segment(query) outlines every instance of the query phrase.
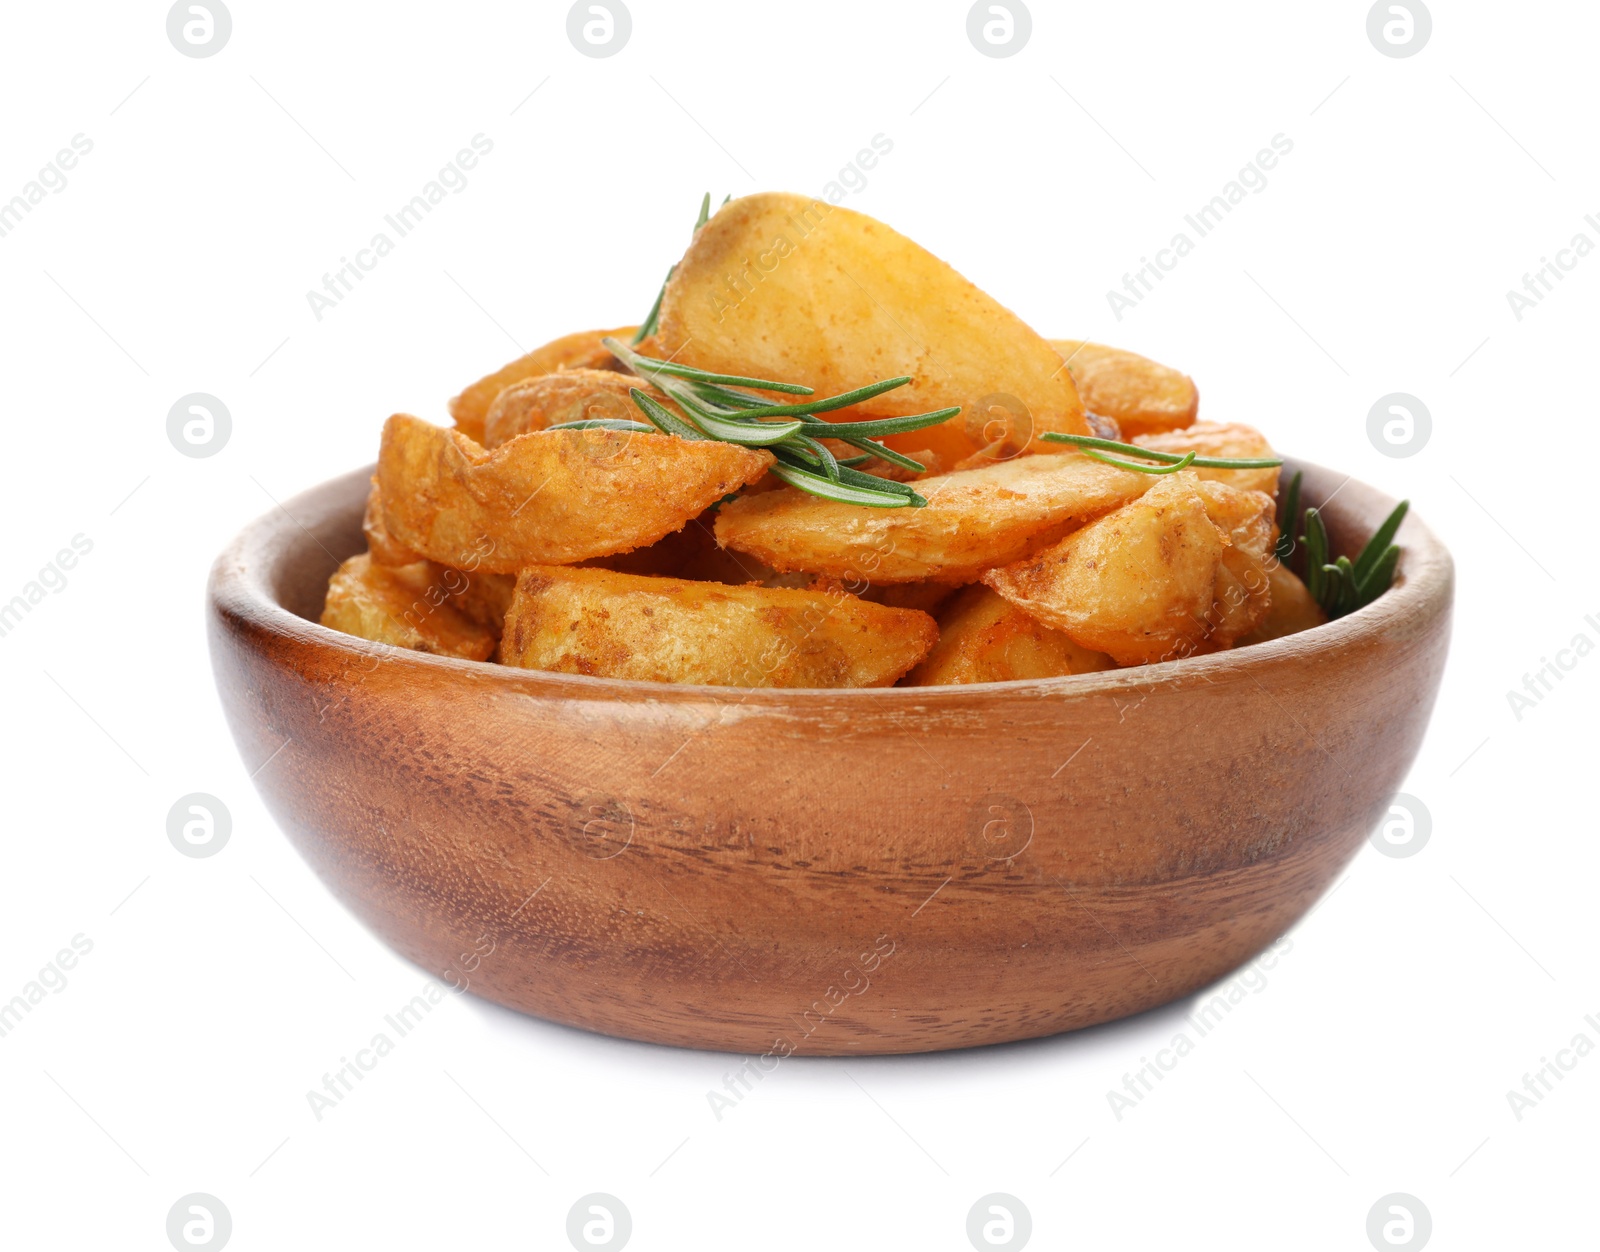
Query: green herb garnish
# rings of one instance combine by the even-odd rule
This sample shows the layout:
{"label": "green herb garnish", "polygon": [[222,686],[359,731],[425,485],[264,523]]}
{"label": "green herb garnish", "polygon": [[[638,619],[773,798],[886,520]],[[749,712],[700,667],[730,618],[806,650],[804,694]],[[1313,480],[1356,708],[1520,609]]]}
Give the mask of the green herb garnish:
{"label": "green herb garnish", "polygon": [[[1087,456],[1121,468],[1149,474],[1170,474],[1187,467],[1229,469],[1249,469],[1272,468],[1282,465],[1282,458],[1224,458],[1202,457],[1193,452],[1176,454],[1097,437],[1057,432],[1043,432],[1039,437],[1047,441],[1070,444],[1079,447]],[[1155,465],[1137,463],[1105,455],[1104,452],[1115,452],[1156,462]]]}
{"label": "green herb garnish", "polygon": [[[1332,621],[1367,605],[1390,588],[1401,551],[1393,540],[1409,508],[1409,500],[1398,504],[1364,546],[1354,562],[1344,555],[1329,561],[1329,538],[1319,509],[1308,506],[1300,518],[1304,529],[1298,542],[1304,553],[1301,576],[1308,590]],[[1285,492],[1283,519],[1291,525],[1282,529],[1276,550],[1278,558],[1287,564],[1297,547],[1292,535],[1292,525],[1299,512],[1302,476],[1297,472]]]}
{"label": "green herb garnish", "polygon": [[[744,389],[751,388],[788,395],[811,396],[814,390],[802,385],[714,373],[641,355],[612,337],[601,341],[630,372],[655,386],[679,407],[677,413],[636,387],[629,394],[655,429],[686,439],[714,440],[770,450],[778,461],[772,472],[786,483],[811,494],[846,503],[879,508],[922,507],[928,502],[908,485],[861,472],[854,467],[876,459],[918,471],[926,467],[877,441],[883,436],[908,432],[942,423],[962,411],[957,406],[923,414],[849,422],[833,422],[819,415],[853,405],[911,382],[909,375],[882,381],[835,396],[793,403],[778,403]],[[868,455],[838,459],[820,440],[836,439]]]}

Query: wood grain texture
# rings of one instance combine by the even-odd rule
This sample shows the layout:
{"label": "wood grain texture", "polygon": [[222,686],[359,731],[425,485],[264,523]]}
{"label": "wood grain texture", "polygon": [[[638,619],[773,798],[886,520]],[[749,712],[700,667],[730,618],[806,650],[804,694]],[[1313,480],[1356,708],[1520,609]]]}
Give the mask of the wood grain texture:
{"label": "wood grain texture", "polygon": [[[246,768],[272,811],[317,874],[384,941],[449,984],[554,1021],[633,1039],[751,1053],[861,1054],[929,1051],[1037,1037],[1119,1018],[1195,992],[1250,958],[1301,918],[1359,846],[1406,775],[1428,722],[1447,652],[1453,578],[1450,557],[1414,513],[1399,533],[1404,552],[1395,589],[1367,608],[1327,626],[1246,649],[1131,670],[1005,684],[849,691],[733,691],[549,674],[387,649],[315,624],[334,562],[359,550],[368,469],[309,491],[246,530],[216,562],[209,587],[209,639],[219,691]],[[1390,500],[1344,476],[1305,465],[1307,502],[1323,500],[1335,550],[1353,552],[1388,511]]]}

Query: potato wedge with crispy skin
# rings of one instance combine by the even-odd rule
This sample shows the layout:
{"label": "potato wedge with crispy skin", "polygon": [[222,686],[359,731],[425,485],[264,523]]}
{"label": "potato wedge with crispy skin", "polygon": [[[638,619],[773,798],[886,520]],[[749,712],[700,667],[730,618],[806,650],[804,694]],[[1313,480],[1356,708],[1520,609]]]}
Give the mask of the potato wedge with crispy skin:
{"label": "potato wedge with crispy skin", "polygon": [[1196,478],[1185,472],[1162,478],[1140,498],[1086,526],[1032,558],[985,574],[983,581],[1015,605],[1052,627],[1065,631],[1082,647],[1108,654],[1122,666],[1189,656],[1205,643],[1209,631],[1206,617],[1213,604],[1219,566],[1228,541],[1210,518]]}
{"label": "potato wedge with crispy skin", "polygon": [[932,647],[938,635],[933,619],[925,613],[865,603],[843,592],[739,587],[571,567],[535,566],[521,571],[501,642],[499,660],[526,668],[626,679],[747,687],[865,687],[890,685]]}
{"label": "potato wedge with crispy skin", "polygon": [[388,533],[383,521],[381,501],[377,479],[374,474],[363,517],[362,529],[368,545],[368,552],[375,564],[394,567],[413,564],[423,559],[420,555],[397,543]]}
{"label": "potato wedge with crispy skin", "polygon": [[492,449],[520,434],[578,420],[608,418],[645,422],[645,417],[629,396],[632,388],[640,388],[657,400],[664,399],[658,391],[633,375],[601,369],[576,368],[530,378],[507,386],[495,399],[486,413],[484,447]]}
{"label": "potato wedge with crispy skin", "polygon": [[1273,551],[1277,536],[1275,500],[1261,491],[1243,490],[1226,483],[1202,479],[1197,484],[1209,518],[1225,536],[1227,544],[1220,561],[1208,623],[1207,650],[1225,649],[1257,626],[1268,614],[1271,602],[1270,566],[1277,563]]}
{"label": "potato wedge with crispy skin", "polygon": [[[1137,436],[1128,442],[1160,451],[1181,454],[1194,451],[1201,456],[1214,458],[1269,459],[1277,456],[1264,435],[1249,425],[1200,422],[1181,430]],[[1281,467],[1236,470],[1194,467],[1193,472],[1199,477],[1229,484],[1238,488],[1276,494]]]}
{"label": "potato wedge with crispy skin", "polygon": [[636,327],[623,327],[618,329],[577,332],[554,340],[513,361],[469,386],[449,402],[449,411],[457,429],[480,445],[485,437],[485,420],[490,406],[504,388],[522,380],[567,369],[580,368],[604,369],[614,361],[611,354],[600,342],[603,337],[612,336],[630,339]]}
{"label": "potato wedge with crispy skin", "polygon": [[384,526],[394,541],[442,564],[461,569],[511,574],[527,564],[565,564],[647,546],[681,526],[723,496],[761,477],[772,460],[770,453],[712,441],[692,441],[662,434],[603,430],[533,431],[488,452],[461,434],[403,414],[390,417],[383,432],[377,473]]}
{"label": "potato wedge with crispy skin", "polygon": [[1324,624],[1327,620],[1326,614],[1300,579],[1280,562],[1274,561],[1269,564],[1270,604],[1268,611],[1254,629],[1237,640],[1237,646],[1244,646],[1284,637]]}
{"label": "potato wedge with crispy skin", "polygon": [[1016,562],[1061,538],[1064,534],[1142,495],[1154,482],[1150,475],[1118,469],[1072,451],[1026,456],[990,465],[917,480],[916,488],[929,502],[923,508],[869,509],[819,498],[788,488],[740,498],[720,508],[715,532],[722,545],[753,555],[778,570],[802,570],[882,584],[932,580],[956,584],[974,581],[987,569]]}
{"label": "potato wedge with crispy skin", "polygon": [[1002,393],[1019,401],[1034,432],[1089,433],[1077,391],[1057,352],[1025,323],[934,255],[880,222],[855,211],[790,194],[768,193],[744,197],[723,207],[699,230],[667,285],[657,333],[665,356],[713,371],[810,385],[820,397],[906,374],[914,381],[835,416],[888,417],[963,405],[963,413],[936,427],[888,437],[890,447],[931,450],[949,466],[988,443],[989,400]]}
{"label": "potato wedge with crispy skin", "polygon": [[498,641],[502,633],[504,620],[514,591],[516,575],[454,569],[434,563],[437,581],[449,591],[452,604],[467,617],[488,629]]}
{"label": "potato wedge with crispy skin", "polygon": [[1278,562],[1272,551],[1278,540],[1277,503],[1265,492],[1249,492],[1225,483],[1202,479],[1198,484],[1206,515],[1227,539],[1211,604],[1205,650],[1234,647],[1234,642],[1258,626],[1272,604],[1272,583],[1268,569]]}
{"label": "potato wedge with crispy skin", "polygon": [[1111,657],[1082,648],[1063,631],[1052,629],[983,585],[968,586],[939,618],[940,638],[930,654],[900,682],[902,686],[925,686],[1047,678],[1116,668]]}
{"label": "potato wedge with crispy skin", "polygon": [[1082,341],[1050,340],[1051,345],[1065,359],[1087,411],[1115,419],[1121,429],[1123,438],[1186,427],[1195,421],[1198,410],[1199,394],[1193,380],[1176,370],[1130,351]]}
{"label": "potato wedge with crispy skin", "polygon": [[320,621],[324,626],[379,643],[407,649],[475,660],[488,660],[495,650],[495,634],[456,609],[435,568],[426,561],[398,567],[378,565],[365,553],[346,560],[330,580]]}

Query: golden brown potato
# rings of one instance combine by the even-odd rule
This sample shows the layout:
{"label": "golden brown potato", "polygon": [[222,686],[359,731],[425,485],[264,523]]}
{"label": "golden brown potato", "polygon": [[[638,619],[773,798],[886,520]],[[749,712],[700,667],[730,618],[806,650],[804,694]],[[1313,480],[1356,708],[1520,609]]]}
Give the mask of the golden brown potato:
{"label": "golden brown potato", "polygon": [[760,477],[772,462],[771,454],[720,442],[687,440],[663,434],[600,430],[530,432],[488,452],[459,433],[402,414],[391,417],[384,429],[377,472],[385,528],[395,541],[437,562],[456,568],[510,574],[531,563],[563,564],[623,552],[655,542],[727,494]]}
{"label": "golden brown potato", "polygon": [[647,576],[676,578],[733,585],[759,584],[767,586],[775,571],[751,556],[730,551],[719,546],[714,536],[715,507],[650,546],[613,556],[599,558],[582,564],[616,572]]}
{"label": "golden brown potato", "polygon": [[1229,484],[1201,479],[1197,485],[1210,520],[1223,534],[1227,543],[1218,568],[1213,604],[1207,618],[1209,628],[1206,644],[1208,650],[1231,647],[1238,638],[1250,632],[1267,615],[1272,600],[1268,566],[1277,562],[1272,552],[1276,541],[1276,502],[1267,493],[1240,489]]}
{"label": "golden brown potato", "polygon": [[519,576],[500,649],[501,662],[530,668],[626,679],[747,687],[886,687],[923,657],[937,639],[937,627],[926,613],[865,603],[845,593],[730,586],[572,567],[538,566],[525,569]]}
{"label": "golden brown potato", "polygon": [[[1201,456],[1214,458],[1269,459],[1277,456],[1264,435],[1249,425],[1200,422],[1182,430],[1138,436],[1128,442],[1165,452],[1183,454],[1193,450]],[[1201,478],[1227,483],[1238,488],[1276,494],[1281,468],[1231,470],[1196,467],[1191,471]]]}
{"label": "golden brown potato", "polygon": [[1227,541],[1210,519],[1196,478],[1185,472],[1163,477],[1140,498],[1086,526],[1031,559],[989,572],[982,580],[1007,599],[1046,624],[1066,632],[1083,647],[1108,654],[1122,666],[1189,656],[1203,644],[1209,631],[1206,616],[1213,603],[1218,570]]}
{"label": "golden brown potato", "polygon": [[790,488],[743,497],[721,508],[715,529],[720,544],[753,555],[779,570],[808,570],[850,580],[889,584],[930,580],[956,584],[974,581],[987,569],[1014,562],[1058,540],[1069,531],[1143,494],[1154,481],[1150,475],[1118,469],[1072,451],[1021,457],[991,465],[917,480],[917,489],[929,502],[924,508],[870,509],[818,498]]}
{"label": "golden brown potato", "polygon": [[511,362],[468,387],[449,402],[449,411],[457,429],[480,445],[485,437],[485,421],[489,407],[503,389],[525,379],[573,368],[603,369],[613,362],[610,352],[601,345],[601,339],[608,336],[630,339],[637,327],[578,332],[558,338]]}
{"label": "golden brown potato", "polygon": [[486,415],[484,447],[494,449],[517,435],[573,421],[604,418],[646,421],[630,397],[630,389],[641,388],[659,401],[665,397],[633,375],[600,369],[576,368],[523,380],[502,390],[491,404]]}
{"label": "golden brown potato", "polygon": [[902,686],[924,686],[1046,678],[1115,668],[1111,657],[1082,648],[1064,632],[1049,628],[984,585],[967,587],[940,618],[940,639],[926,658],[901,681]]}
{"label": "golden brown potato", "polygon": [[469,618],[488,629],[498,641],[502,633],[504,621],[515,588],[515,575],[491,573],[479,570],[466,571],[435,564],[436,580],[450,592],[453,605]]}
{"label": "golden brown potato", "polygon": [[1051,339],[1050,343],[1066,361],[1087,411],[1114,419],[1121,428],[1123,438],[1186,427],[1194,422],[1198,409],[1198,392],[1193,380],[1180,372],[1129,351],[1081,341]]}
{"label": "golden brown potato", "polygon": [[1301,580],[1281,562],[1269,562],[1270,604],[1268,612],[1254,629],[1236,641],[1239,647],[1284,637],[1325,623],[1328,618]]}
{"label": "golden brown potato", "polygon": [[1275,538],[1274,501],[1268,495],[1197,477],[1191,470],[1164,477],[1141,498],[1077,532],[1031,560],[990,572],[983,580],[1017,606],[1070,635],[1084,647],[1107,653],[1123,666],[1172,659],[1231,646],[1261,620],[1271,603],[1266,570]]}
{"label": "golden brown potato", "polygon": [[337,631],[396,647],[475,660],[486,660],[494,653],[496,640],[492,632],[454,608],[434,568],[426,561],[396,568],[375,564],[366,553],[345,560],[330,580],[320,624]]}
{"label": "golden brown potato", "polygon": [[665,354],[709,370],[810,385],[818,395],[838,394],[876,381],[908,374],[913,382],[835,417],[885,417],[963,406],[963,413],[939,426],[886,439],[893,448],[929,448],[949,465],[978,450],[998,431],[991,408],[1004,395],[1022,415],[1013,437],[1053,430],[1088,434],[1081,401],[1058,353],[1020,319],[932,254],[878,221],[859,213],[792,194],[768,193],[744,197],[725,206],[700,229],[667,285],[658,334]]}
{"label": "golden brown potato", "polygon": [[416,553],[395,542],[384,526],[380,495],[376,476],[373,476],[364,514],[362,526],[372,561],[379,565],[399,567],[412,564],[424,559]]}

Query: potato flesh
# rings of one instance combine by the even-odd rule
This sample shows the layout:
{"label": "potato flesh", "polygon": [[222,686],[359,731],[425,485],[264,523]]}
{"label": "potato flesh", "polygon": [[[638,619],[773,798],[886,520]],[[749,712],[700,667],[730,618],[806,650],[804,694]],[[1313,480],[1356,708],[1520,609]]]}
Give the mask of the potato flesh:
{"label": "potato flesh", "polygon": [[932,580],[954,584],[973,582],[992,567],[1013,563],[1052,543],[1070,531],[1144,494],[1155,480],[1149,475],[1123,470],[1070,451],[1014,459],[918,480],[915,488],[929,501],[926,507],[885,510],[863,508],[815,497],[791,488],[744,497],[720,508],[716,528],[719,543],[752,555],[778,570],[803,570],[879,584]]}
{"label": "potato flesh", "polygon": [[1066,631],[1080,646],[1108,654],[1121,665],[1147,663],[1192,654],[1206,637],[1205,615],[1211,605],[1225,540],[1208,516],[1194,478],[1181,474],[1163,478],[1138,500],[1082,528],[1030,560],[988,572],[983,580],[1008,600],[1050,626]]}
{"label": "potato flesh", "polygon": [[488,452],[461,434],[397,414],[385,426],[377,471],[384,527],[395,542],[441,564],[461,569],[510,574],[531,563],[568,563],[623,552],[654,543],[726,495],[761,477],[772,460],[770,453],[718,442],[685,440],[663,434],[599,430],[530,432]]}
{"label": "potato flesh", "polygon": [[1185,471],[1164,477],[1141,498],[1088,525],[1032,559],[989,572],[983,581],[1017,606],[1049,625],[1066,632],[1084,648],[1106,653],[1122,666],[1174,659],[1229,646],[1264,617],[1271,600],[1265,573],[1274,538],[1272,497],[1207,480]]}
{"label": "potato flesh", "polygon": [[1009,435],[1023,440],[1046,429],[1088,434],[1081,401],[1059,354],[1023,321],[925,249],[866,215],[794,195],[774,193],[744,197],[725,206],[700,229],[667,285],[658,334],[665,356],[712,371],[809,385],[822,397],[893,377],[908,376],[914,381],[834,417],[888,417],[962,406],[963,413],[939,426],[887,438],[891,448],[931,450],[947,466],[979,450],[999,432],[990,404],[1000,396],[1024,415]]}
{"label": "potato flesh", "polygon": [[511,362],[467,387],[449,402],[449,411],[457,429],[476,443],[483,444],[487,413],[495,398],[510,385],[531,378],[573,368],[605,369],[614,359],[600,341],[607,336],[631,339],[636,327],[577,332],[558,338]]}
{"label": "potato flesh", "polygon": [[486,413],[484,447],[493,449],[521,434],[572,421],[602,419],[646,420],[629,395],[631,390],[638,387],[660,400],[660,394],[633,375],[600,369],[578,368],[547,374],[514,383],[500,392]]}
{"label": "potato flesh", "polygon": [[1237,639],[1253,630],[1267,615],[1271,602],[1270,567],[1277,564],[1274,552],[1276,537],[1276,506],[1272,495],[1202,478],[1196,483],[1210,520],[1224,534],[1227,544],[1220,561],[1206,640],[1208,650],[1231,647]]}
{"label": "potato flesh", "polygon": [[373,476],[364,513],[362,527],[372,561],[380,565],[395,567],[414,564],[424,558],[397,542],[389,534],[383,520],[382,506],[377,477]]}
{"label": "potato flesh", "polygon": [[1065,360],[1087,411],[1115,419],[1124,438],[1187,427],[1196,420],[1199,399],[1194,380],[1178,371],[1133,352],[1084,341],[1050,340],[1051,345]]}
{"label": "potato flesh", "polygon": [[1064,632],[1048,627],[986,586],[967,587],[939,619],[940,639],[926,658],[901,681],[907,687],[1048,678],[1115,668],[1112,658],[1081,647]]}
{"label": "potato flesh", "polygon": [[1237,646],[1246,646],[1288,636],[1327,622],[1326,614],[1300,579],[1282,563],[1274,561],[1269,564],[1270,604],[1268,611],[1255,628],[1237,640]]}
{"label": "potato flesh", "polygon": [[[1271,459],[1278,456],[1264,435],[1252,426],[1235,423],[1227,424],[1200,422],[1182,430],[1140,436],[1128,441],[1138,445],[1179,455],[1192,451],[1206,458]],[[1197,467],[1192,470],[1198,477],[1225,483],[1243,489],[1276,494],[1280,475],[1280,467],[1235,470]]]}
{"label": "potato flesh", "polygon": [[495,634],[458,610],[452,603],[445,579],[427,561],[396,567],[375,564],[367,553],[346,560],[330,580],[320,624],[354,636],[400,648],[475,660],[488,660],[496,646]]}
{"label": "potato flesh", "polygon": [[515,586],[515,575],[461,570],[435,564],[438,581],[449,590],[453,604],[461,613],[490,631],[497,642],[500,638]]}
{"label": "potato flesh", "polygon": [[501,662],[526,668],[636,680],[748,687],[869,687],[890,685],[925,655],[938,636],[934,620],[925,613],[867,603],[843,592],[730,586],[679,579],[646,577],[590,568],[534,566],[520,573],[500,648]]}

